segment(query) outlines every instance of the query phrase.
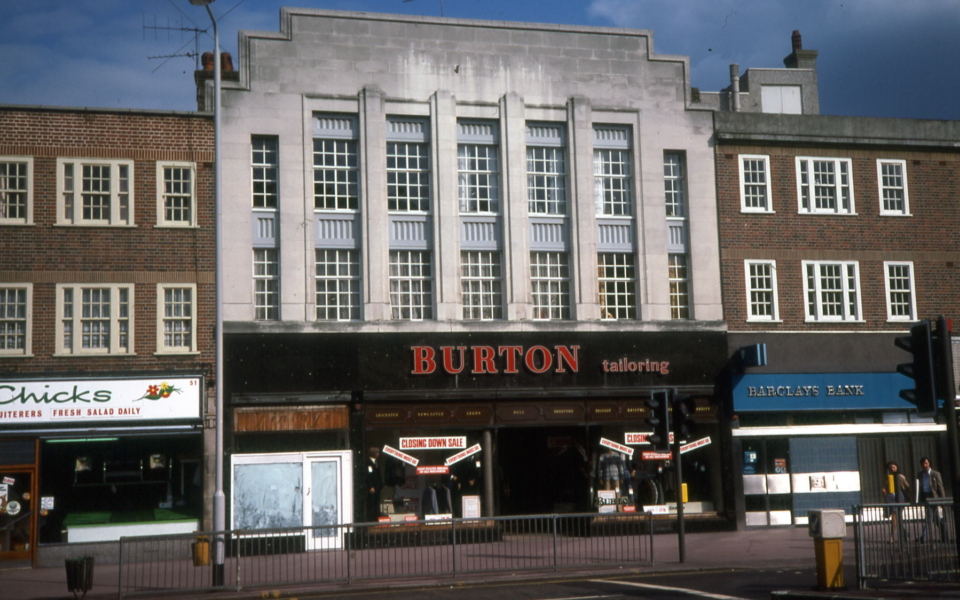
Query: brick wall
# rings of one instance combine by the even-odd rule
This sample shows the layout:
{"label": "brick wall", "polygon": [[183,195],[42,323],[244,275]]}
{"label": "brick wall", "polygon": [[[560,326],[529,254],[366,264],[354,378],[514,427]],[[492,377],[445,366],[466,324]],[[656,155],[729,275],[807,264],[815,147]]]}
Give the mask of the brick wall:
{"label": "brick wall", "polygon": [[[716,147],[718,208],[724,312],[731,331],[875,331],[907,329],[904,322],[887,322],[883,261],[913,261],[917,316],[924,319],[940,314],[960,318],[960,205],[960,155],[944,152],[853,147],[813,147],[747,146],[727,144]],[[801,265],[802,260],[859,261],[860,289],[863,322],[805,322],[804,280]],[[855,215],[799,214],[796,157],[851,158]],[[748,323],[744,259],[776,260],[780,323]],[[741,154],[769,155],[773,213],[741,213],[738,159]],[[905,159],[910,216],[881,216],[876,159]]]}
{"label": "brick wall", "polygon": [[[33,223],[26,225],[0,225],[0,283],[33,283],[32,357],[0,357],[0,373],[68,373],[184,370],[212,375],[214,361],[215,287],[215,234],[213,124],[208,115],[76,109],[31,109],[0,107],[0,156],[33,156]],[[56,357],[56,284],[65,283],[121,283],[134,285],[134,356]],[[133,160],[133,227],[56,225],[57,157],[117,159]],[[193,283],[197,288],[195,332],[199,356],[157,356],[157,283]],[[197,228],[158,228],[156,161],[184,161],[196,164]]]}

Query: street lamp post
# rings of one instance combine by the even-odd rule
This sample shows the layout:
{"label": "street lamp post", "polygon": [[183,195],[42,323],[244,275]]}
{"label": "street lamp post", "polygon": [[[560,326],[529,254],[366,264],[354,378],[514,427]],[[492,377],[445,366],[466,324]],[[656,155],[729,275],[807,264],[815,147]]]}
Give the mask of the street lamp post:
{"label": "street lamp post", "polygon": [[222,254],[222,228],[221,125],[221,56],[217,21],[209,6],[214,0],[189,0],[192,5],[204,7],[209,15],[214,31],[215,54],[214,59],[214,83],[215,87],[214,110],[214,136],[215,208],[215,288],[216,321],[215,328],[215,487],[213,501],[213,528],[216,533],[214,552],[213,582],[215,586],[224,585],[224,541],[222,532],[226,529],[225,518],[224,469],[223,394],[223,316],[222,309],[223,271],[221,258]]}

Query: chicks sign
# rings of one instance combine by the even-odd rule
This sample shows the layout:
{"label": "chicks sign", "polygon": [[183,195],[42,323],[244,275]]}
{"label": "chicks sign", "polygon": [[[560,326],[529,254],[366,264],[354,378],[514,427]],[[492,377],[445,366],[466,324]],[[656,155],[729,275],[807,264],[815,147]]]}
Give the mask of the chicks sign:
{"label": "chicks sign", "polygon": [[558,345],[551,347],[540,345],[528,347],[520,345],[495,346],[412,346],[413,364],[411,375],[429,375],[439,371],[452,375],[467,373],[474,375],[483,374],[519,374],[521,368],[533,374],[579,372],[579,345]]}

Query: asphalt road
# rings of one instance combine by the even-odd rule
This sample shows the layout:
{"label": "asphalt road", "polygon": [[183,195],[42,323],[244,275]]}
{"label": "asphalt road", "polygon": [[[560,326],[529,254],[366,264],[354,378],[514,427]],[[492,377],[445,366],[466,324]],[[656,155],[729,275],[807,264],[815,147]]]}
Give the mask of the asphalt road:
{"label": "asphalt road", "polygon": [[[296,596],[297,600],[327,600],[331,598],[348,598],[352,600],[391,600],[399,597],[420,600],[535,600],[613,600],[631,598],[666,600],[693,600],[700,599],[723,600],[770,600],[772,591],[786,589],[808,591],[816,585],[816,573],[814,568],[799,569],[765,569],[674,572],[665,574],[575,580],[498,582],[484,585],[464,584],[440,587],[409,588],[374,591],[357,590],[300,594]],[[271,598],[268,591],[262,598]]]}

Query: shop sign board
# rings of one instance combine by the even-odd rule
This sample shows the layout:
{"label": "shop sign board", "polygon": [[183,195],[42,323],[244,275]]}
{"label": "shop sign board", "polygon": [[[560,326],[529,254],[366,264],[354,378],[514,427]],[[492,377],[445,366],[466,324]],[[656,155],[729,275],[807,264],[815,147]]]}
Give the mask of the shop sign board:
{"label": "shop sign board", "polygon": [[384,445],[382,451],[383,453],[398,459],[415,467],[419,464],[419,459],[415,458],[388,445]]}
{"label": "shop sign board", "polygon": [[416,471],[417,475],[444,475],[449,474],[449,467],[444,465],[431,465],[427,466],[417,466]]}
{"label": "shop sign board", "polygon": [[452,436],[450,437],[428,437],[400,438],[400,450],[425,450],[466,449],[466,436]]}
{"label": "shop sign board", "polygon": [[150,421],[200,419],[203,380],[199,377],[157,377],[150,378],[113,379],[25,380],[0,380],[0,425],[14,425],[38,423],[78,423],[108,421]]}
{"label": "shop sign board", "polygon": [[[651,433],[649,432],[627,432],[625,435],[625,443],[628,445],[650,445],[650,442],[646,440]],[[672,445],[674,441],[674,436],[673,432],[670,432],[669,437],[669,441]]]}
{"label": "shop sign board", "polygon": [[480,444],[476,444],[463,451],[449,457],[445,460],[445,464],[449,466],[480,452],[481,448]]}
{"label": "shop sign board", "polygon": [[680,455],[685,453],[707,445],[711,443],[711,439],[709,436],[699,440],[680,446]]}
{"label": "shop sign board", "polygon": [[462,515],[464,519],[481,518],[481,500],[479,495],[466,495],[462,497]]}
{"label": "shop sign board", "polygon": [[609,448],[626,455],[632,457],[634,453],[634,449],[624,445],[605,438],[600,438],[600,445],[604,447]]}
{"label": "shop sign board", "polygon": [[734,410],[741,412],[752,411],[845,410],[911,409],[915,406],[899,397],[900,390],[914,387],[914,382],[904,375],[897,373],[840,373],[818,374],[764,374],[746,374],[738,381],[733,390]]}
{"label": "shop sign board", "polygon": [[641,453],[641,458],[644,460],[670,460],[672,457],[672,452],[664,452],[646,451]]}
{"label": "shop sign board", "polygon": [[669,514],[669,507],[664,504],[662,505],[655,505],[643,506],[643,511],[648,512],[655,515],[664,515]]}

